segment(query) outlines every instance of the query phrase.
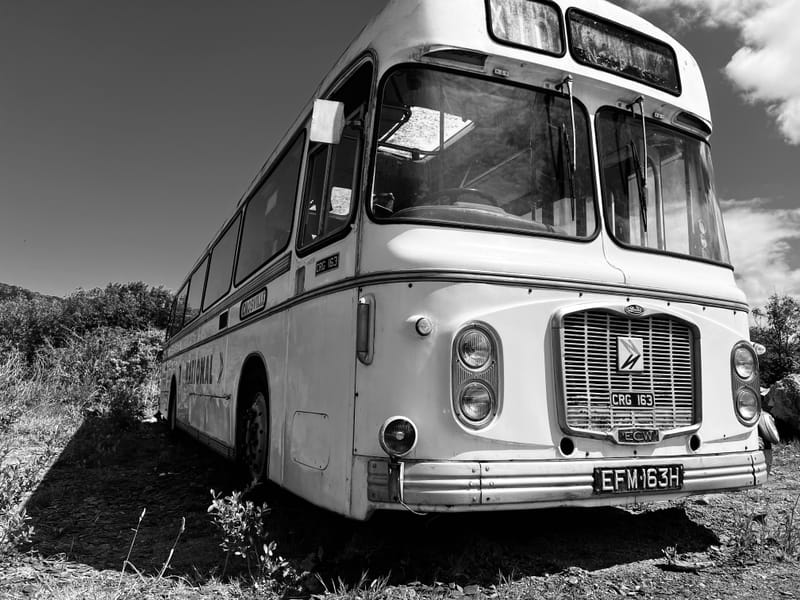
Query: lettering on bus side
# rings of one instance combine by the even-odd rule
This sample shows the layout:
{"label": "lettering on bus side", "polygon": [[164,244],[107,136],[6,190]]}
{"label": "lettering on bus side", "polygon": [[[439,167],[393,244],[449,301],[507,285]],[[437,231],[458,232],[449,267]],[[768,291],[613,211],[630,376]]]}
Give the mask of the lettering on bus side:
{"label": "lettering on bus side", "polygon": [[187,385],[202,385],[214,383],[213,368],[213,355],[209,355],[188,360],[184,363],[183,374],[183,383]]}
{"label": "lettering on bus side", "polygon": [[263,288],[241,302],[240,307],[240,320],[243,320],[252,315],[264,309],[266,305],[267,297],[267,288]]}

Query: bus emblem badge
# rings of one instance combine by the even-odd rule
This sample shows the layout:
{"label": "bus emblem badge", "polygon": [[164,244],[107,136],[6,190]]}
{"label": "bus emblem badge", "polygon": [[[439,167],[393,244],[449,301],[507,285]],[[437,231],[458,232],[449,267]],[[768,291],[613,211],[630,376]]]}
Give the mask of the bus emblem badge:
{"label": "bus emblem badge", "polygon": [[631,316],[635,316],[636,317],[644,315],[644,309],[641,305],[631,304],[624,308],[625,313]]}
{"label": "bus emblem badge", "polygon": [[617,370],[621,372],[642,372],[644,369],[644,362],[643,358],[644,350],[643,338],[635,337],[620,337],[617,337]]}

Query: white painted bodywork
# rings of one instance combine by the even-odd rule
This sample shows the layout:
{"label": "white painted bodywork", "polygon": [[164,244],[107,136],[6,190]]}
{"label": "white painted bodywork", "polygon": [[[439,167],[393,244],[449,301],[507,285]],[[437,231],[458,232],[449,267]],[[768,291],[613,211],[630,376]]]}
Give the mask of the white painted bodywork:
{"label": "white painted bodywork", "polygon": [[[597,238],[581,241],[423,225],[377,224],[366,215],[362,196],[352,233],[343,239],[301,259],[294,250],[296,231],[287,250],[272,261],[289,260],[288,270],[268,282],[267,309],[246,326],[239,327],[239,303],[257,288],[258,273],[231,291],[231,295],[198,319],[201,324],[171,341],[164,367],[161,410],[166,416],[171,380],[177,381],[178,421],[217,449],[232,456],[236,441],[236,396],[244,359],[257,354],[267,368],[270,421],[269,478],[312,502],[355,518],[365,518],[377,508],[400,509],[398,502],[370,499],[368,485],[380,480],[387,457],[378,441],[378,429],[390,415],[412,418],[420,433],[416,448],[406,457],[411,505],[426,511],[466,510],[641,501],[645,496],[592,496],[590,478],[593,467],[603,464],[685,462],[688,480],[683,494],[754,485],[765,477],[756,428],[742,426],[732,410],[730,353],[734,344],[748,337],[747,305],[729,267],[625,248],[610,239],[601,219]],[[574,437],[576,451],[566,458],[557,447],[564,435],[555,411],[558,395],[553,317],[558,311],[589,305],[635,304],[686,320],[701,332],[703,418],[696,433],[704,443],[695,453],[688,448],[688,435],[671,437],[656,445],[628,446],[591,438]],[[602,0],[557,3],[564,12],[572,5],[669,43],[677,54],[682,85],[680,97],[576,63],[569,55],[554,57],[492,42],[488,34],[484,0],[394,0],[358,36],[314,94],[323,98],[341,72],[367,51],[375,58],[378,82],[395,64],[435,62],[423,55],[436,48],[465,48],[489,55],[484,68],[439,61],[438,65],[489,76],[496,67],[508,72],[508,80],[550,90],[569,73],[574,77],[574,96],[588,109],[594,146],[594,113],[601,107],[629,102],[639,95],[669,123],[677,112],[687,111],[710,123],[710,112],[698,64],[680,44],[644,20]],[[469,430],[453,414],[451,392],[451,354],[455,333],[470,321],[487,322],[498,334],[502,347],[503,408],[486,429]],[[375,299],[374,358],[368,366],[356,360],[356,311],[359,297],[370,293]],[[186,382],[184,372],[187,361],[213,355],[213,382],[195,385]],[[342,266],[317,277],[315,261],[338,252]],[[422,315],[433,321],[433,333],[424,337],[415,332],[414,323]],[[309,118],[310,103],[281,142],[282,147]],[[218,332],[219,311],[228,310],[230,333]],[[376,101],[374,91],[367,116],[368,139]],[[494,499],[487,490],[498,485],[507,491]],[[486,475],[491,469],[503,474],[496,480]],[[595,153],[596,190],[601,190]],[[366,180],[361,190],[369,195],[371,182]],[[266,162],[263,173],[281,149]]]}

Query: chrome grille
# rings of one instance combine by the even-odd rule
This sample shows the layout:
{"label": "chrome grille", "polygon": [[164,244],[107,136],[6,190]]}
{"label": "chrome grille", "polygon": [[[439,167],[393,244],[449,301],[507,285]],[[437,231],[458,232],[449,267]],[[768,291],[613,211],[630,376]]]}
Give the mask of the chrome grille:
{"label": "chrome grille", "polygon": [[[570,428],[606,432],[618,427],[635,426],[656,428],[663,431],[695,424],[693,332],[685,322],[663,315],[632,319],[620,314],[598,310],[589,310],[565,315],[562,324],[563,377],[566,423]],[[617,367],[617,340],[618,336],[643,338],[644,363],[642,372],[618,372]],[[653,408],[630,408],[612,407],[610,397],[612,391],[654,392],[655,401]]]}

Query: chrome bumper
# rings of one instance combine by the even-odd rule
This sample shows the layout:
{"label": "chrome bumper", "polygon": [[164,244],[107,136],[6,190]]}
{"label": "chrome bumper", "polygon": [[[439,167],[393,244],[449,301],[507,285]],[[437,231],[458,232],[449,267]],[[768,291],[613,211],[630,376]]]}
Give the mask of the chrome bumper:
{"label": "chrome bumper", "polygon": [[[368,465],[368,500],[376,508],[396,508],[403,504],[427,512],[508,509],[572,505],[577,506],[613,505],[658,500],[711,492],[754,487],[767,481],[767,467],[762,450],[727,454],[676,456],[655,458],[579,460],[461,462],[457,461],[432,462],[428,461],[391,463],[387,460],[372,459]],[[679,490],[628,492],[613,494],[600,494],[594,491],[594,468],[621,468],[642,465],[657,467],[675,464],[683,465],[684,474],[683,487]]]}

